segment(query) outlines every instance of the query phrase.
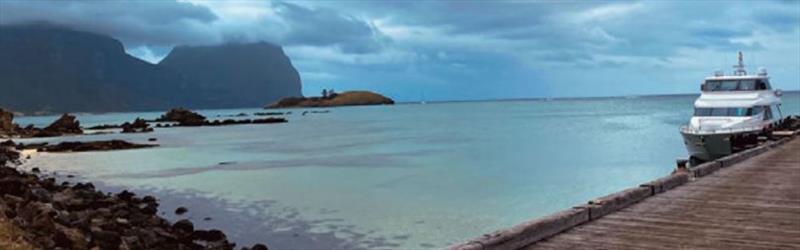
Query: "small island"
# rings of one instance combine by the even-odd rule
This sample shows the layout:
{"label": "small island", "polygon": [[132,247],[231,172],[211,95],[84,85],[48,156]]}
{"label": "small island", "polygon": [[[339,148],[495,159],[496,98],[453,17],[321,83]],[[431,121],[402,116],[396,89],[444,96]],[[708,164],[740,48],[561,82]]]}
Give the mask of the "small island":
{"label": "small island", "polygon": [[266,107],[267,109],[274,108],[316,107],[328,107],[345,106],[368,105],[393,105],[395,101],[380,94],[368,91],[349,91],[339,94],[332,91],[323,91],[323,96],[319,97],[286,97]]}

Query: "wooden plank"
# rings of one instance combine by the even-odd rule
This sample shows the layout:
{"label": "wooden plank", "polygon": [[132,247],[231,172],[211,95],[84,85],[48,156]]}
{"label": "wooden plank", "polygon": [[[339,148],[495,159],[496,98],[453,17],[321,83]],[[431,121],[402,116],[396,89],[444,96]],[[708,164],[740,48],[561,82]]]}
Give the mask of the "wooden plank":
{"label": "wooden plank", "polygon": [[793,140],[779,147],[731,166],[718,170],[711,174],[600,218],[568,230],[562,233],[535,243],[524,248],[529,249],[800,249],[800,140]]}

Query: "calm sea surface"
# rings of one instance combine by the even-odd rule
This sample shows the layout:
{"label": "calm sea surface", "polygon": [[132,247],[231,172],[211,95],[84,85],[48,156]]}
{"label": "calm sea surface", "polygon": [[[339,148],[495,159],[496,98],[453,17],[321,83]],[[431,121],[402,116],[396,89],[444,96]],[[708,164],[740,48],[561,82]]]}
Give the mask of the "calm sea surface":
{"label": "calm sea surface", "polygon": [[[141,194],[154,194],[161,199],[163,214],[171,219],[180,218],[172,213],[177,206],[189,207],[188,215],[199,227],[224,229],[239,245],[265,241],[271,249],[440,248],[582,203],[590,199],[636,185],[667,174],[674,168],[675,159],[687,156],[677,129],[690,118],[695,95],[571,100],[476,102],[334,108],[328,113],[301,114],[304,109],[293,109],[286,124],[156,129],[154,133],[93,135],[60,138],[50,141],[123,139],[143,143],[153,136],[161,146],[150,149],[104,152],[36,155],[25,163],[25,168],[40,167],[63,175],[72,174],[80,177],[68,181],[92,181],[109,191],[128,189]],[[155,119],[161,112],[77,115],[84,126],[130,121],[137,117]],[[800,114],[800,94],[796,92],[784,95],[783,114]],[[264,111],[259,109],[201,110],[212,119],[221,116]],[[47,125],[57,117],[23,117],[17,120],[21,124]]]}

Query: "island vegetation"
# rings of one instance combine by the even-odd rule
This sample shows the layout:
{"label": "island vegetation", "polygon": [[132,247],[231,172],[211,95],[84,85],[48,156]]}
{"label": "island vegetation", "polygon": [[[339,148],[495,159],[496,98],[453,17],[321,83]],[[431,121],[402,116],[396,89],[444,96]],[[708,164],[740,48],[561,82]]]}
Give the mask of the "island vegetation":
{"label": "island vegetation", "polygon": [[345,106],[368,105],[391,105],[395,103],[393,100],[380,94],[368,91],[350,91],[339,94],[334,92],[333,90],[324,90],[322,96],[316,97],[287,97],[282,99],[277,102],[270,105],[264,108],[286,108],[309,107],[328,107]]}

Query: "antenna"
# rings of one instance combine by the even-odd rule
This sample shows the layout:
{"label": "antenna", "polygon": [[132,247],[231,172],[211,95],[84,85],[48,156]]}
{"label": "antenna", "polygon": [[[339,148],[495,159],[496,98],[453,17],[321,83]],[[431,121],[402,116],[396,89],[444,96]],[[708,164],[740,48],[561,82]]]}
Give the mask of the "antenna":
{"label": "antenna", "polygon": [[747,75],[747,73],[745,69],[745,66],[743,62],[743,55],[741,51],[739,51],[738,54],[738,64],[733,66],[736,70],[734,71],[734,75],[739,76],[743,76]]}

